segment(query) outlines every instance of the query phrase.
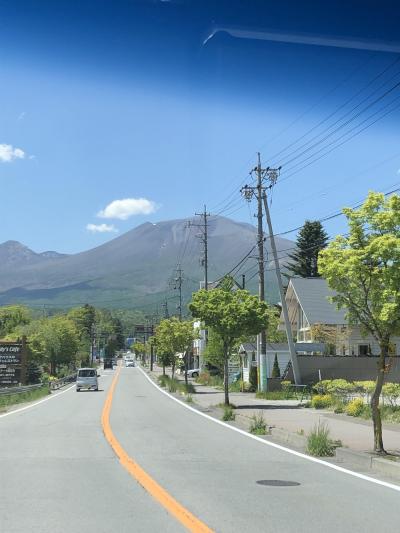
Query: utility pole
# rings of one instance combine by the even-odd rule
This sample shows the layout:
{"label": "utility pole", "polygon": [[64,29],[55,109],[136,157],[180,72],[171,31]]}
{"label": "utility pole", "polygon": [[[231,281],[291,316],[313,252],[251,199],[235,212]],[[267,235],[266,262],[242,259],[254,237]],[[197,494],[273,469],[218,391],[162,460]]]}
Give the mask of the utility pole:
{"label": "utility pole", "polygon": [[188,227],[197,227],[201,228],[201,232],[198,236],[201,240],[203,244],[203,255],[201,263],[204,268],[204,289],[208,291],[208,218],[211,214],[207,212],[205,204],[204,209],[202,213],[195,213],[195,216],[201,216],[202,222],[198,223],[194,223],[189,220]]}
{"label": "utility pole", "polygon": [[176,270],[176,276],[174,279],[174,289],[179,291],[179,303],[177,307],[178,309],[178,314],[180,322],[182,319],[182,293],[183,271],[180,264],[181,263],[179,263]]}
{"label": "utility pole", "polygon": [[[258,258],[259,292],[259,301],[265,301],[265,282],[264,271],[265,267],[264,260],[264,244],[263,221],[263,179],[267,171],[261,167],[261,159],[259,152],[257,166],[251,172],[256,174],[257,180],[257,185],[253,187],[246,185],[240,190],[247,201],[251,200],[253,196],[256,196],[257,202],[257,218],[258,222],[257,229]],[[258,378],[258,387],[259,391],[267,391],[267,381],[268,373],[266,351],[266,332],[263,330],[257,337],[257,342]]]}
{"label": "utility pole", "polygon": [[95,326],[93,323],[91,326],[91,355],[91,365],[93,365],[94,360],[95,342],[96,337],[95,336]]}
{"label": "utility pole", "polygon": [[[269,231],[272,251],[273,253],[276,273],[284,318],[288,344],[291,358],[294,380],[296,385],[300,384],[301,380],[300,370],[299,368],[297,356],[293,340],[291,325],[289,319],[288,311],[283,287],[280,269],[271,220],[268,204],[266,191],[264,189],[263,194],[263,200]],[[268,169],[268,179],[270,180],[270,184],[269,188],[272,188],[276,181],[280,169]]]}
{"label": "utility pole", "polygon": [[166,298],[165,301],[161,304],[164,311],[164,318],[166,319],[170,318],[169,317],[168,302]]}

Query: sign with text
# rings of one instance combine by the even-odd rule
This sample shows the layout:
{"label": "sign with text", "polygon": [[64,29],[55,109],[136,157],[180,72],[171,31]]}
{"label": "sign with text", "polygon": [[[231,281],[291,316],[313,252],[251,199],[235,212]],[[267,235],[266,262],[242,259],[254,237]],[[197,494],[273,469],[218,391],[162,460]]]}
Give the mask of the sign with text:
{"label": "sign with text", "polygon": [[25,343],[14,343],[0,342],[0,387],[14,386],[24,381],[25,367],[26,360]]}

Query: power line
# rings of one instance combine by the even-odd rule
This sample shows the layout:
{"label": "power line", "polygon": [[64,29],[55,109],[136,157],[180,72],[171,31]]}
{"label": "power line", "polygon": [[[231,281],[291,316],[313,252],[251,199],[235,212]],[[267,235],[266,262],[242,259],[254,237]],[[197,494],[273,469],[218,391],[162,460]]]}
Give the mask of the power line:
{"label": "power line", "polygon": [[294,141],[276,153],[271,156],[271,160],[276,160],[277,157],[288,150],[293,146],[297,144],[311,133],[317,129],[345,107],[355,99],[359,95],[370,87],[375,81],[381,77],[388,71],[393,67],[400,61],[400,57],[396,57],[390,64],[381,71],[373,78],[363,87],[357,91],[354,95],[349,98],[332,112],[325,117]]}

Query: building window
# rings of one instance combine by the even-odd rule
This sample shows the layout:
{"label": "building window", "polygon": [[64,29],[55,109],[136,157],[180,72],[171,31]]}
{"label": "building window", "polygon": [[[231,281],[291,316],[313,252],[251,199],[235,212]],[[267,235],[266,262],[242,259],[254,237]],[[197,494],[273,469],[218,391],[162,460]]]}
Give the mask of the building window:
{"label": "building window", "polygon": [[365,356],[369,355],[370,352],[369,345],[365,344],[361,344],[359,345],[358,346],[358,355],[361,356]]}

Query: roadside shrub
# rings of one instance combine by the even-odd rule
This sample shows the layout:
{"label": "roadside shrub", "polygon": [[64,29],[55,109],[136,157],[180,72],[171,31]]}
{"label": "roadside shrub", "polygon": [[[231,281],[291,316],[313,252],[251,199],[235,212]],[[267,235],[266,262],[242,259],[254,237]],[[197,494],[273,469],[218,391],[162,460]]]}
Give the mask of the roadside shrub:
{"label": "roadside shrub", "polygon": [[208,371],[204,371],[200,373],[195,380],[197,383],[205,385],[208,385],[211,377],[209,372]]}
{"label": "roadside shrub", "polygon": [[292,395],[292,382],[286,380],[281,382],[281,386],[282,390],[286,395],[288,398],[291,393]]}
{"label": "roadside shrub", "polygon": [[189,381],[187,385],[183,382],[178,382],[178,387],[180,392],[182,392],[186,394],[192,394],[196,392],[195,386],[191,383]]}
{"label": "roadside shrub", "polygon": [[322,395],[314,395],[311,400],[311,406],[316,409],[322,409],[330,407],[333,403],[333,399],[331,395],[329,394],[324,394]]}
{"label": "roadside shrub", "polygon": [[384,406],[381,410],[381,414],[383,421],[391,423],[400,424],[400,407],[398,407]]}
{"label": "roadside shrub", "polygon": [[392,407],[395,407],[400,396],[400,384],[396,383],[385,383],[382,390],[384,397],[384,399],[387,399]]}
{"label": "roadside shrub", "polygon": [[169,379],[167,382],[167,388],[170,393],[173,393],[177,391],[179,387],[179,383],[174,377],[173,379]]}
{"label": "roadside shrub", "polygon": [[193,398],[191,394],[187,394],[185,400],[188,403],[193,403]]}
{"label": "roadside shrub", "polygon": [[250,433],[257,435],[265,435],[267,432],[267,423],[265,419],[264,420],[264,415],[262,411],[261,410],[258,414],[254,414],[251,418],[250,428],[249,429]]}
{"label": "roadside shrub", "polygon": [[251,366],[250,368],[249,375],[250,391],[253,392],[257,391],[258,385],[258,380],[257,367],[255,366]]}
{"label": "roadside shrub", "polygon": [[348,403],[345,409],[346,415],[347,413],[349,416],[360,417],[364,409],[364,402],[362,398],[355,398]]}
{"label": "roadside shrub", "polygon": [[223,379],[220,375],[213,376],[212,377],[208,371],[203,371],[205,372],[201,372],[199,376],[197,377],[195,381],[200,384],[215,387],[222,387],[223,385]]}
{"label": "roadside shrub", "polygon": [[267,391],[265,392],[257,392],[256,394],[256,398],[260,399],[273,400],[284,400],[288,399],[288,397],[286,393],[282,391]]}
{"label": "roadside shrub", "polygon": [[160,386],[165,388],[166,387],[169,380],[170,379],[169,376],[165,375],[162,375],[158,376],[158,382]]}
{"label": "roadside shrub", "polygon": [[310,432],[307,437],[307,451],[310,455],[320,457],[326,457],[334,455],[335,444],[330,438],[330,432],[327,424],[323,423],[322,424],[318,423]]}
{"label": "roadside shrub", "polygon": [[232,406],[230,406],[224,405],[224,411],[222,416],[222,420],[225,421],[231,421],[235,420],[235,414],[233,410]]}
{"label": "roadside shrub", "polygon": [[251,388],[250,384],[241,380],[238,380],[233,383],[229,385],[229,391],[232,392],[250,392],[250,388]]}
{"label": "roadside shrub", "polygon": [[375,382],[371,380],[368,380],[364,381],[355,381],[354,384],[360,392],[367,395],[367,402],[369,399],[369,397],[373,392],[375,388]]}

